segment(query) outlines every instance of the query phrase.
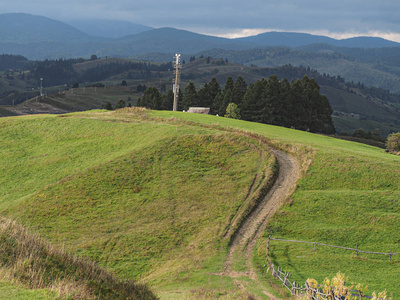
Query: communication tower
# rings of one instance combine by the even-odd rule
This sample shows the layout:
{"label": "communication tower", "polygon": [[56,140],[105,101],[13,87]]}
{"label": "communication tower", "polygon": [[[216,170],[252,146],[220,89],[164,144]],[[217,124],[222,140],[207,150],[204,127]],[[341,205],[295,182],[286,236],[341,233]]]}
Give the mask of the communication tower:
{"label": "communication tower", "polygon": [[175,54],[174,68],[175,70],[175,81],[173,87],[174,98],[173,107],[173,111],[177,111],[178,109],[178,102],[179,90],[180,74],[181,66],[182,68],[180,57],[182,56],[179,54]]}

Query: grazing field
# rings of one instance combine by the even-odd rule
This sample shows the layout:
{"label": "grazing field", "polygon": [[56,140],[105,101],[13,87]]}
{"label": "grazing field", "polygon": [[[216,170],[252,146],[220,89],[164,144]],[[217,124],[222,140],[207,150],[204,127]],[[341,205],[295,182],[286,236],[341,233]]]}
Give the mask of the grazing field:
{"label": "grazing field", "polygon": [[[14,117],[0,119],[2,167],[3,175],[0,179],[0,208],[2,213],[17,220],[58,246],[64,245],[68,250],[95,261],[117,273],[121,278],[132,278],[149,283],[152,289],[163,299],[189,298],[245,299],[249,296],[265,298],[264,290],[272,293],[270,285],[276,285],[263,269],[267,236],[323,243],[354,248],[357,243],[360,250],[383,252],[399,252],[400,157],[384,153],[382,149],[305,132],[212,116],[175,112],[148,111],[137,109],[125,109],[113,112],[97,111],[64,115]],[[274,216],[267,226],[254,251],[253,260],[258,269],[258,281],[243,277],[238,279],[214,275],[223,270],[231,240],[226,234],[234,219],[240,215],[244,217],[252,208],[256,194],[250,187],[261,188],[276,171],[275,160],[260,139],[272,147],[281,149],[296,157],[300,163],[302,177],[293,196]],[[292,279],[300,283],[311,277],[321,281],[326,277],[332,278],[339,270],[349,276],[349,282],[359,282],[368,285],[369,294],[386,288],[396,299],[400,294],[397,284],[399,257],[388,258],[361,254],[357,259],[354,252],[318,247],[315,253],[312,246],[273,241],[270,249],[273,263],[292,273]],[[245,270],[239,257],[231,264],[235,270]]]}
{"label": "grazing field", "polygon": [[[131,278],[147,282],[159,292],[171,289],[190,295],[201,294],[204,283],[210,280],[208,273],[220,271],[234,230],[228,232],[233,218],[240,220],[255,206],[254,198],[274,172],[275,160],[259,141],[240,134],[181,123],[173,120],[163,122],[147,118],[143,110],[128,109],[115,112],[95,112],[53,116],[36,116],[0,119],[2,138],[4,142],[2,168],[7,171],[1,180],[1,207],[4,214],[31,228],[57,246],[91,259],[108,268],[123,278]],[[236,294],[237,290],[231,279],[222,278],[211,284],[219,293]]]}
{"label": "grazing field", "polygon": [[[210,123],[217,122],[221,125],[254,132],[271,138],[271,143],[276,144],[298,153],[305,147],[311,147],[314,152],[311,165],[298,183],[298,187],[290,202],[285,204],[275,215],[265,231],[264,238],[260,240],[254,258],[260,267],[265,264],[265,247],[268,234],[278,238],[317,242],[346,247],[355,248],[357,243],[360,250],[379,252],[400,252],[400,156],[385,154],[383,149],[288,129],[245,122],[236,122],[223,118],[208,118]],[[400,256],[393,256],[391,263],[387,256],[361,254],[357,258],[354,252],[317,246],[317,251],[313,253],[313,245],[296,244],[272,241],[271,248],[273,262],[292,274],[292,279],[300,283],[309,278],[314,278],[321,282],[327,277],[331,278],[339,271],[344,272],[351,282],[358,282],[368,285],[369,295],[374,291],[380,291],[386,288],[396,298],[400,296],[400,289],[398,285]],[[187,114],[179,116],[185,120],[200,121],[201,117]],[[168,117],[167,113],[156,112],[158,116]],[[299,159],[306,157],[302,154]]]}

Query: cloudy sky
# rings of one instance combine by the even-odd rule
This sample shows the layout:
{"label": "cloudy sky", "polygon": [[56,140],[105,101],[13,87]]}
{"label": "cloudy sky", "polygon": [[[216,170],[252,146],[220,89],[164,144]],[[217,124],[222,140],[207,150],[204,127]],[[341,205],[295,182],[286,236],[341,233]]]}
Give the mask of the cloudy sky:
{"label": "cloudy sky", "polygon": [[8,0],[1,4],[0,13],[21,12],[46,16],[57,20],[86,19],[116,19],[128,21],[154,27],[173,27],[207,34],[230,37],[246,36],[268,31],[291,31],[325,35],[337,38],[344,38],[363,35],[378,36],[400,42],[400,0],[284,0],[169,0],[77,0]]}

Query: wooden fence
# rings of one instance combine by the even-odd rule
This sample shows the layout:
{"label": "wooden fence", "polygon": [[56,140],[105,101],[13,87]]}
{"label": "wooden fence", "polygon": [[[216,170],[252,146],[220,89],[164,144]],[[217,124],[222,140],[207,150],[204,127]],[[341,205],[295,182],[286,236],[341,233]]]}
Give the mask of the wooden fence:
{"label": "wooden fence", "polygon": [[[279,280],[283,283],[282,286],[288,289],[291,295],[301,296],[303,295],[307,297],[307,299],[320,300],[338,300],[345,299],[343,295],[336,293],[335,289],[331,287],[328,294],[324,293],[323,286],[320,285],[316,288],[311,287],[306,281],[303,287],[294,281],[291,281],[291,274],[283,271],[281,267],[275,268],[274,264],[271,264],[267,270],[267,274],[271,269],[271,275]],[[361,291],[357,290],[348,290],[348,295],[355,297],[360,300],[367,299],[372,299],[372,296],[363,295]],[[381,298],[375,298],[378,300],[388,300]]]}
{"label": "wooden fence", "polygon": [[[341,300],[344,295],[336,295],[335,290],[331,288],[329,294],[324,293],[321,285],[316,288],[311,287],[306,281],[303,287],[296,282],[291,280],[291,274],[283,271],[281,267],[278,266],[277,269],[271,262],[269,255],[269,245],[271,240],[280,241],[301,243],[314,244],[314,251],[316,251],[316,246],[318,245],[343,249],[347,250],[356,251],[357,258],[359,253],[364,253],[385,255],[389,255],[389,259],[391,262],[391,256],[395,255],[399,255],[400,253],[384,253],[364,251],[358,250],[358,243],[355,249],[353,248],[342,247],[313,242],[306,242],[302,241],[288,240],[272,238],[270,235],[267,242],[266,251],[266,259],[269,266],[267,270],[267,274],[271,269],[271,275],[279,280],[283,283],[282,286],[288,289],[291,295],[298,295],[296,296],[305,295],[308,299],[319,300]],[[355,297],[361,300],[364,299],[371,299],[374,297],[363,295],[361,291],[357,290],[349,290],[350,296]],[[377,300],[386,300],[388,299],[377,298]]]}
{"label": "wooden fence", "polygon": [[359,254],[359,253],[374,254],[381,255],[385,255],[389,256],[389,261],[391,261],[393,255],[400,255],[400,252],[392,253],[391,251],[388,253],[365,251],[359,250],[358,245],[359,244],[356,244],[356,248],[343,247],[339,246],[331,245],[315,242],[299,241],[293,240],[289,240],[273,238],[269,236],[267,244],[267,255],[268,253],[270,240],[280,241],[297,243],[312,244],[314,245],[314,252],[316,251],[317,245],[322,246],[336,248],[353,251],[357,252],[356,253],[357,258]]}

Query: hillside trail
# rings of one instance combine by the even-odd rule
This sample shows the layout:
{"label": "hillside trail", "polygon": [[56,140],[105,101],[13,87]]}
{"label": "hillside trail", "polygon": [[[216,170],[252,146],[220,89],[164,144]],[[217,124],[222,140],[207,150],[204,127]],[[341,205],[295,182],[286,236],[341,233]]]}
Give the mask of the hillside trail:
{"label": "hillside trail", "polygon": [[[279,166],[279,173],[277,179],[268,193],[257,207],[249,216],[241,226],[238,232],[234,238],[227,258],[223,272],[215,275],[228,276],[235,279],[235,283],[239,288],[240,284],[236,281],[241,277],[246,276],[258,282],[257,276],[251,261],[252,254],[258,237],[260,236],[267,223],[280,205],[292,195],[296,188],[296,183],[300,176],[300,166],[298,160],[282,151],[275,149],[270,149],[277,159]],[[234,271],[232,268],[235,259],[238,255],[245,258],[245,267],[246,271]],[[262,291],[269,299],[278,299],[268,292]]]}

